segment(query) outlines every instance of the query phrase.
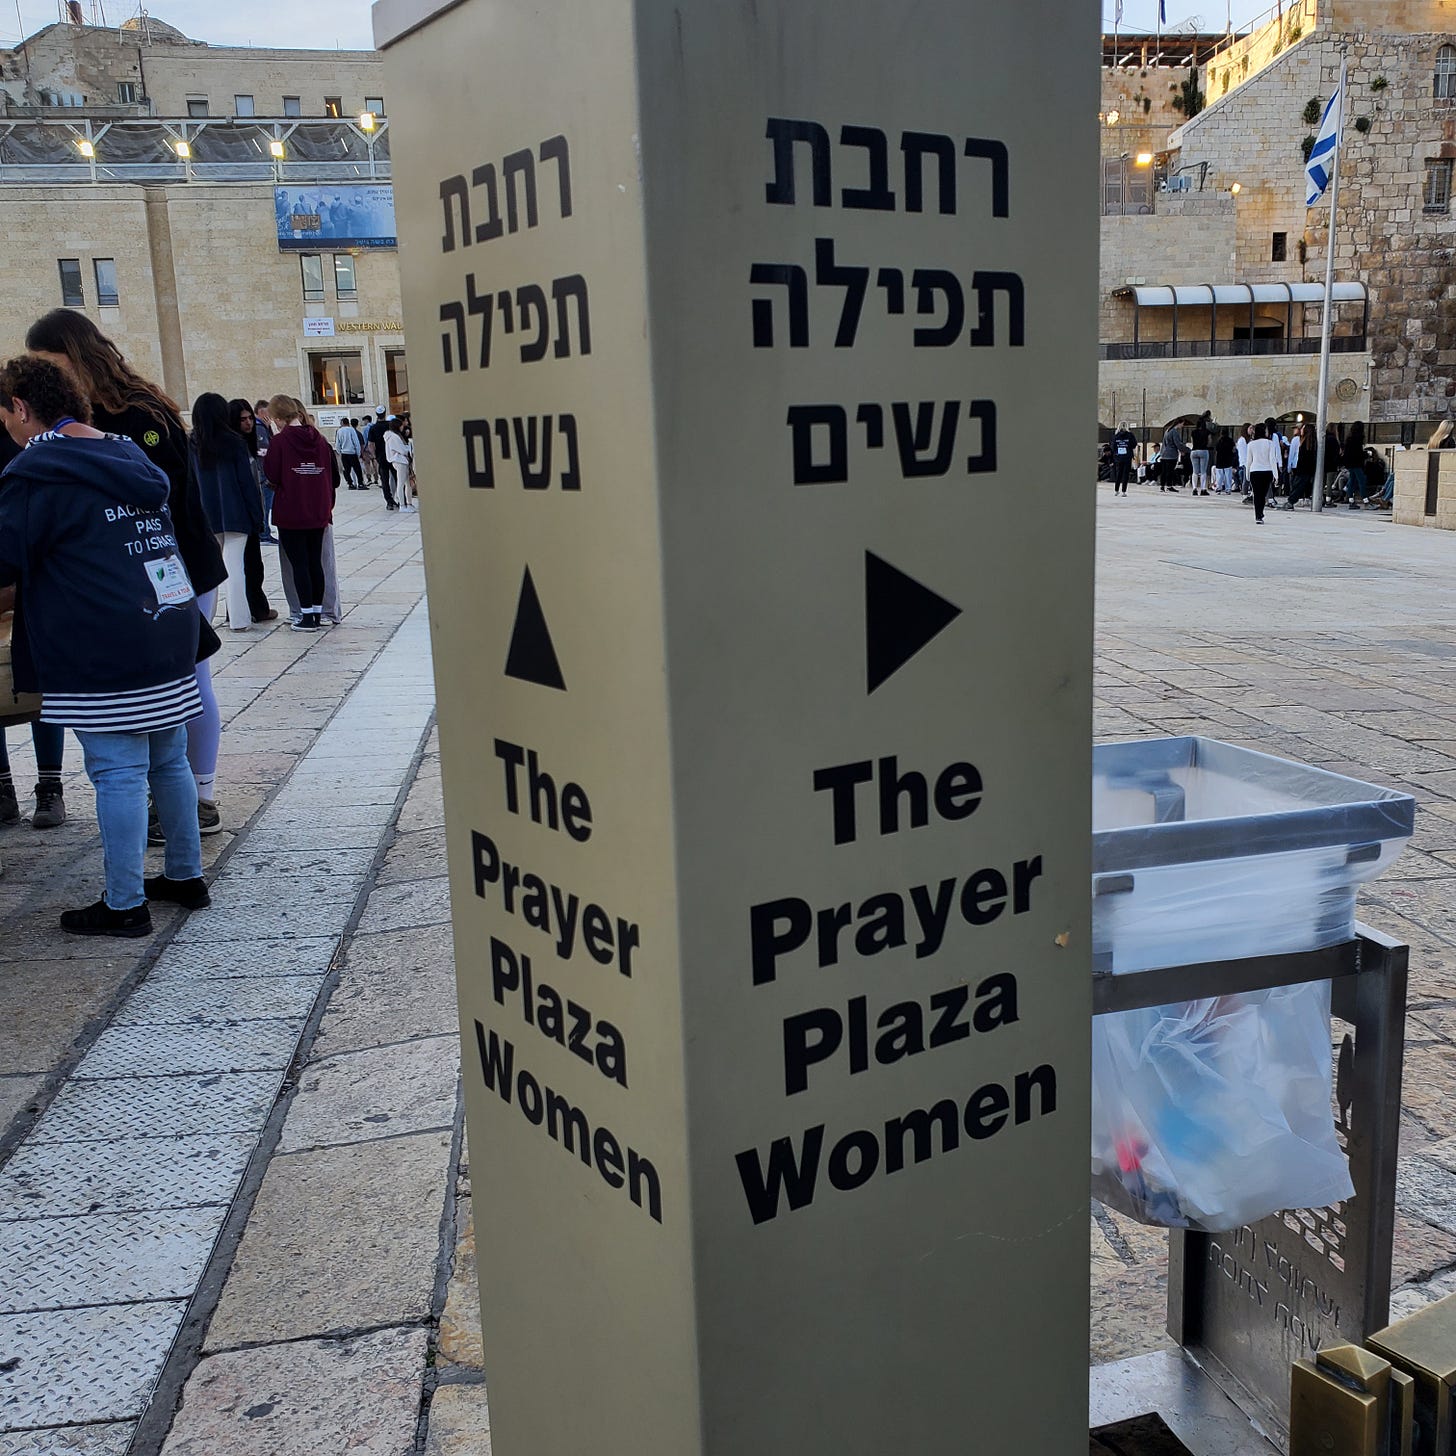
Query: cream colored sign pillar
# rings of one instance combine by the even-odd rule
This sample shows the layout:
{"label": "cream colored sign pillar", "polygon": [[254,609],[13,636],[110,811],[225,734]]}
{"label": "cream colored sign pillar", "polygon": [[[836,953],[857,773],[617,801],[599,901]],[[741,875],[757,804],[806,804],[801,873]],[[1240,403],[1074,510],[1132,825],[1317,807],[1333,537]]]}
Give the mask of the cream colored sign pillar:
{"label": "cream colored sign pillar", "polygon": [[496,1456],[805,1456],[1081,1453],[1086,1426],[1089,817],[1096,256],[1096,17],[1081,0],[382,0],[375,14],[386,70],[439,707],[487,1370]]}

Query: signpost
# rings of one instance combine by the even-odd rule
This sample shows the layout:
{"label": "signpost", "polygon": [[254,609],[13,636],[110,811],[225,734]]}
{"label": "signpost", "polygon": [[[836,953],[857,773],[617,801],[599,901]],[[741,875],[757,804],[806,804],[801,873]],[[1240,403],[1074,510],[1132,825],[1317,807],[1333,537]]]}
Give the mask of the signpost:
{"label": "signpost", "polygon": [[1097,177],[1093,16],[1071,0],[994,5],[961,0],[600,1],[382,0],[375,22],[388,67],[404,284],[421,467],[433,483],[424,512],[493,1437],[500,1456],[879,1452],[1076,1452],[1086,1433],[1090,730]]}

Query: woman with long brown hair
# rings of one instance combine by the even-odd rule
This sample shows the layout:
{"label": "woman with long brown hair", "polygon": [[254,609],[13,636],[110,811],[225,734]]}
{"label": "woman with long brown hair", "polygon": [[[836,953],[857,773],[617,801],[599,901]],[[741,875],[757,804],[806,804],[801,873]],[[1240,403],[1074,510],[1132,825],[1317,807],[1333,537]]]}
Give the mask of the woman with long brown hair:
{"label": "woman with long brown hair", "polygon": [[[195,594],[203,599],[227,578],[222,553],[208,523],[188,461],[188,441],[178,405],[156,385],[142,377],[125,358],[118,347],[85,315],[70,309],[56,309],[37,320],[26,334],[26,349],[68,372],[91,402],[92,425],[101,432],[129,437],[169,479],[168,504],[181,557]],[[204,834],[219,832],[222,823],[214,800],[215,766],[221,719],[205,661],[199,665],[198,682],[205,712],[188,724],[189,752],[198,781],[200,829]],[[211,652],[217,645],[210,627],[199,615],[200,646],[205,639]],[[152,842],[161,842],[159,832],[153,829]]]}

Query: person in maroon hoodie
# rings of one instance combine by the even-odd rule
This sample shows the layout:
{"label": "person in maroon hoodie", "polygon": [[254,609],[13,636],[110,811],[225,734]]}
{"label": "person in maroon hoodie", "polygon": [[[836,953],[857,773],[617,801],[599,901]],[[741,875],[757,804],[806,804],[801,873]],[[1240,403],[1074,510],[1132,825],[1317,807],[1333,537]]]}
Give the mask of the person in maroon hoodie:
{"label": "person in maroon hoodie", "polygon": [[326,586],[323,561],[324,530],[331,524],[334,499],[339,482],[338,461],[330,445],[305,418],[301,404],[289,396],[277,395],[270,400],[268,412],[275,432],[262,466],[274,491],[273,523],[291,568],[300,607],[300,620],[292,624],[294,631],[319,631]]}

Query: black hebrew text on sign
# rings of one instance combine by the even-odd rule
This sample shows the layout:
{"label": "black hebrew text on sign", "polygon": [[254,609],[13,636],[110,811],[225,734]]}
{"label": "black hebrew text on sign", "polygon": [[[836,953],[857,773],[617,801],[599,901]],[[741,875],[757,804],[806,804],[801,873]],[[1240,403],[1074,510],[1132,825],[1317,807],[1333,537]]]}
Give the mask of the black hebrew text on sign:
{"label": "black hebrew text on sign", "polygon": [[[994,472],[997,468],[997,410],[993,400],[972,400],[963,409],[959,401],[893,402],[889,405],[901,478],[912,479],[945,476],[960,468],[968,475]],[[787,409],[787,423],[792,439],[793,479],[795,485],[846,483],[850,478],[851,433],[848,409],[841,404],[794,404]],[[855,425],[864,432],[864,449],[875,452],[885,449],[885,405],[864,402],[855,411]],[[962,413],[979,427],[979,442],[975,451],[958,460],[956,450]]]}
{"label": "black hebrew text on sign", "polygon": [[[915,348],[947,348],[967,337],[971,348],[995,348],[998,299],[1005,298],[1006,339],[1013,348],[1025,345],[1025,285],[1017,272],[978,270],[971,275],[969,291],[955,272],[941,268],[916,268],[910,272],[909,285],[914,294],[914,316],[932,322],[917,324],[910,338]],[[907,317],[907,279],[900,268],[847,264],[836,260],[834,238],[822,237],[815,240],[814,290],[843,289],[834,341],[836,348],[854,348],[868,301],[894,317]],[[756,263],[750,265],[750,286],[763,289],[781,287],[788,320],[787,342],[791,348],[808,348],[811,343],[810,283],[807,269],[798,263]],[[774,348],[779,335],[775,325],[776,294],[761,294],[751,299],[752,340],[755,348]],[[975,296],[975,319],[967,332],[968,291]]]}
{"label": "black hebrew text on sign", "polygon": [[[468,184],[462,173],[441,181],[439,191],[444,213],[444,232],[441,245],[444,253],[490,241],[520,230],[524,217],[524,227],[535,228],[539,222],[536,163],[555,162],[557,166],[559,215],[564,219],[572,215],[572,202],[569,145],[565,136],[559,135],[541,142],[535,158],[529,148],[506,155],[501,166],[506,209],[504,224],[501,217],[497,185],[497,170],[493,161],[474,167]],[[476,215],[483,208],[486,218],[472,227],[472,197],[476,204]]]}
{"label": "black hebrew text on sign", "polygon": [[[496,484],[496,454],[503,461],[515,460],[523,490],[546,490],[555,483],[565,492],[581,490],[577,419],[571,414],[489,419],[469,419],[462,421],[462,434],[465,441],[468,486],[472,489],[493,489]],[[553,438],[559,434],[563,453],[559,477],[553,475]]]}
{"label": "black hebrew text on sign", "polygon": [[[445,374],[490,368],[496,319],[503,333],[522,336],[519,352],[520,363],[535,363],[547,358],[548,344],[557,360],[573,355],[573,332],[568,304],[575,303],[575,354],[585,356],[592,352],[587,282],[580,273],[554,279],[549,288],[555,307],[555,330],[553,336],[546,290],[535,282],[512,289],[477,291],[475,273],[466,274],[466,300],[452,300],[440,305],[439,322],[452,326],[441,333],[442,361]],[[470,349],[466,318],[479,319],[476,351]]]}

